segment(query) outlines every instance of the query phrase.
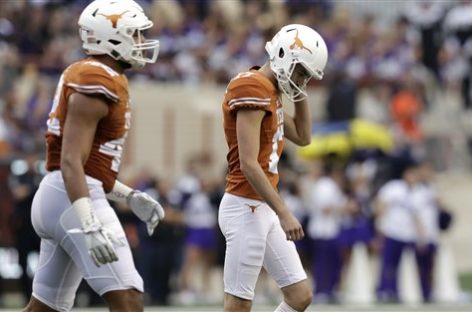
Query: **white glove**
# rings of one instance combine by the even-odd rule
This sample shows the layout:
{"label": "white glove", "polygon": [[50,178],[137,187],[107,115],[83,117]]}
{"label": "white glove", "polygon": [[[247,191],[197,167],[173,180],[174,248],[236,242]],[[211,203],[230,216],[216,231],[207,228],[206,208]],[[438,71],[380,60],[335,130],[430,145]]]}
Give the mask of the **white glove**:
{"label": "white glove", "polygon": [[127,203],[129,207],[137,217],[141,220],[146,223],[149,236],[152,235],[160,220],[164,219],[165,213],[163,207],[154,199],[146,193],[137,190],[133,190],[127,197]]}
{"label": "white glove", "polygon": [[89,254],[94,261],[95,265],[99,266],[102,264],[110,263],[118,260],[118,258],[115,250],[112,244],[123,245],[113,232],[104,227],[97,218],[93,209],[91,200],[87,197],[82,197],[84,198],[77,199],[72,205],[79,217],[82,229],[72,229],[67,232],[72,233],[83,233],[85,236],[85,240]]}

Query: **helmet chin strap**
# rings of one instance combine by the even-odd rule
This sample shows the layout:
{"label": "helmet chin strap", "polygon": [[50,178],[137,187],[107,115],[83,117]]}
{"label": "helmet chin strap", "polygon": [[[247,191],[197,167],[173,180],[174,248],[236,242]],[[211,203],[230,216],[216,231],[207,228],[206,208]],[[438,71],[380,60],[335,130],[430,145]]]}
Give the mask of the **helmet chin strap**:
{"label": "helmet chin strap", "polygon": [[118,60],[118,61],[120,65],[123,69],[129,69],[133,66],[131,64],[122,60]]}

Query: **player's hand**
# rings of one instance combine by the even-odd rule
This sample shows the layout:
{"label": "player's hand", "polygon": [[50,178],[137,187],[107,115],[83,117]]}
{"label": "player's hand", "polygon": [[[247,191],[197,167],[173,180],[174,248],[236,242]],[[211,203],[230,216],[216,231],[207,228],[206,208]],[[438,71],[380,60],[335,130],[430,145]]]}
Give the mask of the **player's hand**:
{"label": "player's hand", "polygon": [[110,263],[118,260],[118,257],[114,248],[113,244],[121,245],[122,244],[118,239],[114,233],[99,224],[98,226],[93,226],[87,229],[82,229],[85,235],[85,239],[90,255],[97,266],[99,266],[102,264]]}
{"label": "player's hand", "polygon": [[113,244],[124,245],[124,243],[119,240],[114,233],[102,225],[95,213],[91,199],[88,197],[84,197],[76,200],[72,205],[79,219],[81,226],[80,230],[76,228],[68,231],[70,233],[81,233],[85,235],[85,241],[89,254],[97,266],[104,264],[113,262],[118,260],[118,257],[114,248]]}
{"label": "player's hand", "polygon": [[122,246],[123,244],[116,236],[114,233],[103,226],[98,221],[88,225],[82,229],[74,229],[67,231],[70,233],[83,233],[85,236],[85,241],[87,246],[88,252],[97,267],[103,264],[109,263],[119,260],[113,245],[117,245]]}
{"label": "player's hand", "polygon": [[291,240],[294,241],[302,239],[304,236],[304,232],[301,225],[298,220],[294,217],[292,213],[288,212],[287,213],[280,215],[279,216],[280,223],[283,230],[286,234],[287,240]]}
{"label": "player's hand", "polygon": [[160,220],[164,219],[165,213],[163,207],[159,203],[146,193],[136,190],[134,190],[128,195],[127,200],[128,205],[135,215],[141,220],[146,223],[149,236],[152,235]]}

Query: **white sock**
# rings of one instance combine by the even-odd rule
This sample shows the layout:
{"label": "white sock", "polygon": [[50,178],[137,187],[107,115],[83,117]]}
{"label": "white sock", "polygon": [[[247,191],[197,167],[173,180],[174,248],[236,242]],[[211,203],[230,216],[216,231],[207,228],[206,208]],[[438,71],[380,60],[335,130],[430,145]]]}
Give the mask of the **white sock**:
{"label": "white sock", "polygon": [[273,311],[276,312],[298,312],[298,311],[289,306],[285,301],[281,301],[283,302]]}

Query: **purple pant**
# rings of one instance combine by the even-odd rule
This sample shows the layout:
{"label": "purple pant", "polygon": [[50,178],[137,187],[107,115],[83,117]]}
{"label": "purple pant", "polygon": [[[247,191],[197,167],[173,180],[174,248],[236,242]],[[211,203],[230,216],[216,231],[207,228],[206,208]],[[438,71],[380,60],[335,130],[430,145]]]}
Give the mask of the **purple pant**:
{"label": "purple pant", "polygon": [[339,236],[340,244],[344,247],[352,247],[358,242],[362,242],[367,244],[373,237],[373,227],[371,221],[367,217],[363,216],[356,217],[352,217],[350,224],[342,227]]}
{"label": "purple pant", "polygon": [[185,243],[192,246],[197,247],[201,249],[208,250],[216,250],[216,241],[215,230],[211,228],[194,228],[188,227],[187,230]]}
{"label": "purple pant", "polygon": [[384,237],[383,248],[381,255],[381,268],[380,279],[377,291],[377,296],[380,301],[390,301],[397,302],[399,301],[398,290],[398,269],[402,254],[404,249],[409,248],[414,248],[414,244],[409,242],[403,242],[388,237]]}
{"label": "purple pant", "polygon": [[313,239],[313,250],[314,254],[313,261],[313,270],[315,285],[315,295],[323,294],[332,299],[335,297],[335,292],[339,283],[341,270],[341,253],[338,239]]}
{"label": "purple pant", "polygon": [[423,302],[430,302],[431,298],[433,278],[433,272],[437,245],[433,243],[430,243],[421,249],[417,247],[415,250],[416,259],[418,266],[419,276],[422,290]]}

